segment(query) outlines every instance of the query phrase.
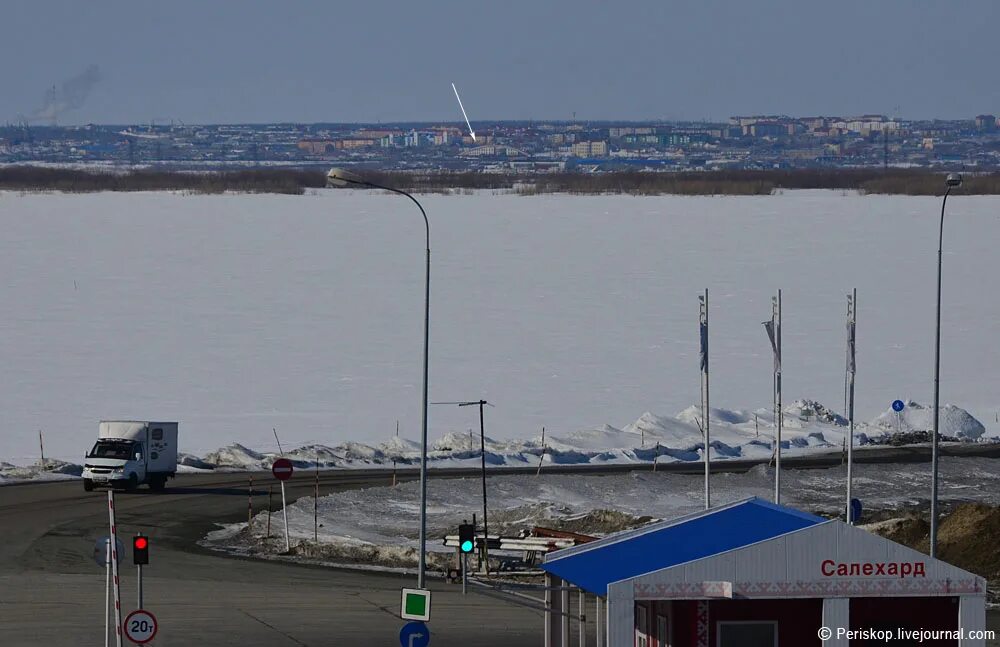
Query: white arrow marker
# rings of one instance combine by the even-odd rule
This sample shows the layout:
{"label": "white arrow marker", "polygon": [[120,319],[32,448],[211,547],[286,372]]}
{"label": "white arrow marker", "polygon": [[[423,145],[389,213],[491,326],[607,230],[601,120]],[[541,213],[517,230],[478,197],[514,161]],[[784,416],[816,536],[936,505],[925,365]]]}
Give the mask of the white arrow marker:
{"label": "white arrow marker", "polygon": [[469,128],[470,135],[474,142],[476,141],[476,136],[472,128],[456,87],[454,83],[452,83],[453,90],[460,106],[461,110]]}

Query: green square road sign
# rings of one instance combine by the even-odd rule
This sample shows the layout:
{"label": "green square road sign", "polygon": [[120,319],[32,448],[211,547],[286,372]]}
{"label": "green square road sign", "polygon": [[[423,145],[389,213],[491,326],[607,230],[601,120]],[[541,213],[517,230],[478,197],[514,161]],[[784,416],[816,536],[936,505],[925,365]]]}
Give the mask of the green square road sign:
{"label": "green square road sign", "polygon": [[428,621],[430,618],[430,599],[431,591],[424,589],[412,589],[402,588],[401,611],[401,619],[410,620]]}

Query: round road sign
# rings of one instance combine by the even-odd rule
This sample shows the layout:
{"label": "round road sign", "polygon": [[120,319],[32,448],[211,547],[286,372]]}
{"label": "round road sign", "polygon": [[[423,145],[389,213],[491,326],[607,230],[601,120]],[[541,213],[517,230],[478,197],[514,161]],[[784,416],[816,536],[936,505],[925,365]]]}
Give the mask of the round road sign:
{"label": "round road sign", "polygon": [[293,473],[293,466],[290,460],[284,458],[280,458],[275,460],[272,466],[272,473],[276,479],[284,481],[290,479]]}
{"label": "round road sign", "polygon": [[153,614],[148,611],[140,609],[132,612],[126,618],[123,625],[123,629],[125,634],[128,639],[137,644],[143,644],[147,643],[153,639],[157,632],[158,627],[157,622]]}
{"label": "round road sign", "polygon": [[905,405],[903,401],[896,399],[892,404],[892,409],[896,412],[900,412],[904,409]]}
{"label": "round road sign", "polygon": [[[107,550],[110,540],[110,536],[103,536],[96,541],[93,552],[93,557],[98,566],[104,567],[108,565],[107,554]],[[124,551],[124,545],[119,538],[116,543],[117,547],[117,560],[120,564]]]}
{"label": "round road sign", "polygon": [[427,626],[423,622],[415,621],[405,624],[400,632],[400,641],[401,647],[427,647],[430,642],[430,632]]}

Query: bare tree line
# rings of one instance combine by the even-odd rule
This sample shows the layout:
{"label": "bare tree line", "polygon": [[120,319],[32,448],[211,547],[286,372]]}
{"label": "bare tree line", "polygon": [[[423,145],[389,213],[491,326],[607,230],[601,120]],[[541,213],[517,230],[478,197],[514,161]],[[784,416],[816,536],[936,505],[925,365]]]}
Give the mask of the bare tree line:
{"label": "bare tree line", "polygon": [[[924,170],[839,169],[706,171],[702,172],[649,172],[629,171],[598,173],[544,173],[414,172],[386,171],[355,169],[373,182],[415,192],[444,193],[478,190],[506,191],[527,195],[544,193],[650,195],[768,195],[779,189],[832,189],[874,194],[939,195],[943,187],[942,173]],[[155,170],[139,170],[120,173],[27,166],[0,167],[0,190],[77,192],[174,190],[208,194],[225,192],[301,194],[308,189],[325,187],[324,170],[264,169],[206,172],[186,172]],[[1000,194],[1000,173],[968,174],[962,187],[962,194]]]}

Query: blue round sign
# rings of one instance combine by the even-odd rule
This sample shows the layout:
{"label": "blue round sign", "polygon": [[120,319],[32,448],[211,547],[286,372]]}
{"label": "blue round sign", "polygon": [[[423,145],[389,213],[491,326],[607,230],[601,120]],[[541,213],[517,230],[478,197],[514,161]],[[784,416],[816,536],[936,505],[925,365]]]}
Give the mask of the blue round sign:
{"label": "blue round sign", "polygon": [[896,399],[892,404],[892,409],[897,412],[901,412],[905,406],[904,401]]}
{"label": "blue round sign", "polygon": [[427,647],[430,642],[430,633],[428,627],[422,622],[416,621],[412,621],[403,626],[400,632],[400,641],[401,647]]}

